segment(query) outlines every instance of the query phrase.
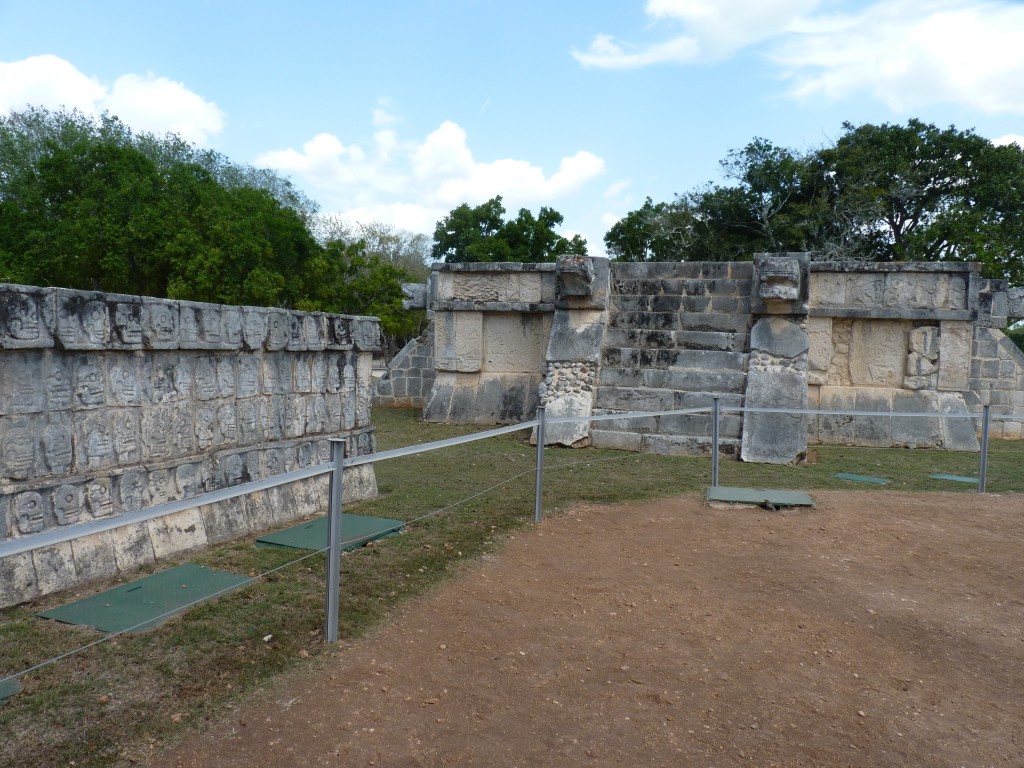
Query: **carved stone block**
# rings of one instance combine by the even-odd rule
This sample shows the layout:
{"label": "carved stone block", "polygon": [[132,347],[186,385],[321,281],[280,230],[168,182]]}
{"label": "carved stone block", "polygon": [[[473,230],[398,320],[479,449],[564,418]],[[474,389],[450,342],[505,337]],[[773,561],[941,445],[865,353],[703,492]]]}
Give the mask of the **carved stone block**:
{"label": "carved stone block", "polygon": [[138,463],[142,460],[142,446],[140,426],[141,415],[137,409],[122,409],[109,412],[112,426],[114,450],[117,464],[122,465]]}
{"label": "carved stone block", "polygon": [[3,364],[0,368],[0,413],[23,414],[43,411],[46,407],[45,389],[41,385],[42,369],[40,356],[31,352],[6,352],[3,358]]}
{"label": "carved stone block", "polygon": [[108,394],[107,405],[125,406],[140,405],[143,401],[143,390],[138,367],[138,360],[132,355],[113,355],[108,358],[106,390]]}
{"label": "carved stone block", "polygon": [[72,405],[72,383],[71,370],[60,355],[48,354],[42,358],[43,383],[45,390],[46,409],[50,411],[60,411],[70,409]]}
{"label": "carved stone block", "polygon": [[77,449],[75,458],[78,469],[83,472],[112,467],[116,462],[113,431],[106,412],[98,412],[89,415],[78,421],[76,441]]}
{"label": "carved stone block", "polygon": [[282,310],[274,310],[269,313],[268,320],[269,327],[266,348],[269,351],[276,351],[283,350],[289,342],[289,314]]}
{"label": "carved stone block", "polygon": [[133,349],[141,349],[143,341],[143,311],[141,298],[131,297],[110,297],[108,301],[108,309],[111,321],[110,348]]}
{"label": "carved stone block", "polygon": [[352,349],[353,345],[351,330],[351,320],[347,317],[333,316],[329,319],[328,328],[328,339],[327,348],[335,350],[347,350]]}
{"label": "carved stone block", "polygon": [[118,496],[122,512],[132,512],[143,508],[146,502],[146,495],[148,480],[144,472],[127,472],[117,478]]}
{"label": "carved stone block", "polygon": [[75,358],[72,365],[72,372],[74,388],[74,405],[76,409],[87,409],[98,408],[105,405],[107,401],[106,397],[105,378],[103,370],[98,360],[92,356],[82,355]]}
{"label": "carved stone block", "polygon": [[114,507],[111,492],[111,486],[109,478],[101,477],[92,480],[86,483],[85,492],[85,502],[86,508],[92,518],[99,519],[109,517],[114,514]]}
{"label": "carved stone block", "polygon": [[110,335],[110,331],[107,306],[102,294],[88,293],[64,289],[59,289],[55,292],[56,310],[56,324],[57,336],[62,347],[69,350],[98,350],[106,348]]}
{"label": "carved stone block", "polygon": [[15,495],[13,501],[14,521],[18,532],[22,535],[30,535],[41,531],[46,527],[47,506],[41,494],[35,491],[26,491]]}
{"label": "carved stone block", "polygon": [[2,442],[0,446],[0,476],[14,480],[24,480],[30,477],[36,462],[36,451],[34,430],[31,422],[27,419],[14,419],[5,418],[0,426],[0,438]]}
{"label": "carved stone block", "polygon": [[71,421],[66,415],[52,414],[47,418],[39,436],[39,449],[37,457],[42,462],[37,462],[37,475],[64,475],[70,472],[74,464],[73,435]]}
{"label": "carved stone block", "polygon": [[262,350],[266,341],[268,330],[269,312],[253,308],[246,308],[242,313],[242,338],[243,348],[251,351]]}
{"label": "carved stone block", "polygon": [[48,348],[54,345],[52,329],[53,325],[54,301],[53,292],[45,289],[11,285],[0,285],[0,349],[29,348]]}
{"label": "carved stone block", "polygon": [[83,511],[83,489],[80,485],[64,484],[53,490],[52,495],[52,506],[56,524],[60,526],[72,525],[80,521]]}
{"label": "carved stone block", "polygon": [[143,298],[143,342],[146,348],[163,350],[179,348],[179,307],[177,302],[168,300],[149,298]]}

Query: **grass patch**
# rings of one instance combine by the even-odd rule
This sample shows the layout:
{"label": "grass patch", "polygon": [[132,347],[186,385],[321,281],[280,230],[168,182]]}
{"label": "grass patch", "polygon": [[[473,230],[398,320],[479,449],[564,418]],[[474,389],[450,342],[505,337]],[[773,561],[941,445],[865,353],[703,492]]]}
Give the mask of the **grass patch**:
{"label": "grass patch", "polygon": [[[203,725],[242,696],[288,670],[322,666],[332,651],[322,644],[325,557],[285,550],[253,547],[253,538],[213,547],[193,559],[203,565],[249,575],[282,569],[236,592],[193,609],[148,634],[115,638],[24,677],[24,690],[0,708],[0,766],[110,766],[143,760],[149,749]],[[534,451],[523,432],[378,464],[379,497],[345,510],[410,521],[500,484],[496,489],[439,514],[416,521],[406,532],[343,557],[340,633],[344,639],[358,638],[385,619],[398,603],[422,594],[457,571],[460,563],[496,549],[509,533],[533,520]],[[722,460],[719,481],[724,485],[801,489],[840,488],[882,493],[901,491],[972,491],[971,487],[928,478],[931,473],[977,475],[978,455],[933,451],[822,447],[813,449],[808,463],[790,468]],[[666,457],[609,450],[547,450],[543,511],[550,515],[576,502],[613,503],[704,491],[710,481],[710,460],[705,457]],[[8,675],[102,637],[92,630],[36,619],[33,613],[71,599],[63,595],[0,613],[0,671]],[[474,427],[422,424],[411,411],[377,409],[373,412],[381,451],[474,432]],[[1024,492],[1024,443],[993,442],[989,462],[989,491]],[[892,482],[881,488],[835,479],[837,472],[889,477]]]}

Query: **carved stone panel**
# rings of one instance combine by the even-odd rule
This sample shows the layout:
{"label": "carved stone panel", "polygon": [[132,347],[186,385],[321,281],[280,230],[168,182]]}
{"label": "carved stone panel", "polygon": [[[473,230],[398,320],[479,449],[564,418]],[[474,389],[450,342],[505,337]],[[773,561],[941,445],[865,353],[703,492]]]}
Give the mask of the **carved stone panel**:
{"label": "carved stone panel", "polygon": [[109,478],[104,477],[91,480],[86,484],[85,493],[85,502],[87,510],[93,518],[105,518],[114,515],[114,507],[111,494],[111,486]]}
{"label": "carved stone panel", "polygon": [[143,298],[143,342],[148,349],[177,349],[179,342],[179,334],[178,325],[179,311],[177,302],[159,299]]}
{"label": "carved stone panel", "polygon": [[14,496],[14,518],[17,530],[22,535],[30,535],[42,531],[45,527],[47,508],[41,493],[33,491],[19,493]]}
{"label": "carved stone panel", "polygon": [[117,463],[123,465],[136,463],[142,461],[142,446],[140,426],[141,415],[137,409],[121,409],[110,412],[113,430],[113,440]]}
{"label": "carved stone panel", "polygon": [[269,313],[265,311],[252,308],[248,308],[242,312],[242,337],[243,347],[248,350],[261,350],[267,338]]}
{"label": "carved stone panel", "polygon": [[35,436],[31,422],[27,419],[20,419],[16,420],[5,418],[0,426],[0,438],[2,442],[0,449],[0,476],[15,480],[24,480],[30,477],[36,462],[35,449]]}
{"label": "carved stone panel", "polygon": [[72,371],[74,390],[74,407],[83,409],[98,408],[106,404],[105,377],[101,366],[97,360],[90,356],[82,355],[74,359]]}
{"label": "carved stone panel", "polygon": [[39,437],[39,447],[38,458],[42,460],[37,465],[37,475],[64,475],[70,472],[73,466],[74,453],[73,448],[73,435],[70,418],[65,415],[51,414],[47,419]]}
{"label": "carved stone panel", "polygon": [[83,489],[80,485],[63,484],[52,491],[52,505],[56,524],[60,526],[72,525],[80,521],[83,511]]}

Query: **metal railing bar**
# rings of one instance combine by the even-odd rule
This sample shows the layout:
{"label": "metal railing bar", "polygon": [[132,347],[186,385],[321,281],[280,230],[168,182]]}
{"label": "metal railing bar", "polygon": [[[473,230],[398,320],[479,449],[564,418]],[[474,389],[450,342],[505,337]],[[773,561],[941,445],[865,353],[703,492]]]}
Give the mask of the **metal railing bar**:
{"label": "metal railing bar", "polygon": [[407,447],[347,458],[343,461],[346,468],[390,459],[398,458],[476,441],[487,438],[519,431],[536,426],[539,422],[535,419],[529,421],[463,436],[425,443]]}
{"label": "metal railing bar", "polygon": [[0,542],[0,558],[10,556],[104,532],[128,525],[144,522],[171,514],[235,498],[300,480],[328,473],[332,470],[332,465],[328,463],[300,469],[182,499],[167,502],[135,511],[65,527],[49,529],[40,533]]}

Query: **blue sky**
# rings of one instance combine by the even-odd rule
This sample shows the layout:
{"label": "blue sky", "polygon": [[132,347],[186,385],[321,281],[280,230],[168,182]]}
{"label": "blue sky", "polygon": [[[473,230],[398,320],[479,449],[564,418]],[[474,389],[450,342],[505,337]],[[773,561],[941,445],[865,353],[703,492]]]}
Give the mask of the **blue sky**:
{"label": "blue sky", "polygon": [[240,162],[275,167],[322,206],[357,223],[381,221],[430,234],[436,221],[461,202],[477,204],[501,193],[509,211],[551,205],[565,215],[564,233],[582,233],[598,255],[608,226],[649,196],[658,202],[720,177],[718,161],[757,135],[796,149],[816,148],[838,137],[842,122],[903,122],[910,117],[969,129],[996,141],[1024,140],[1024,2],[970,0],[565,0],[498,2],[443,0],[358,2],[183,0],[163,4],[116,0],[0,0],[0,112],[36,105],[112,112],[136,130],[172,131]]}

